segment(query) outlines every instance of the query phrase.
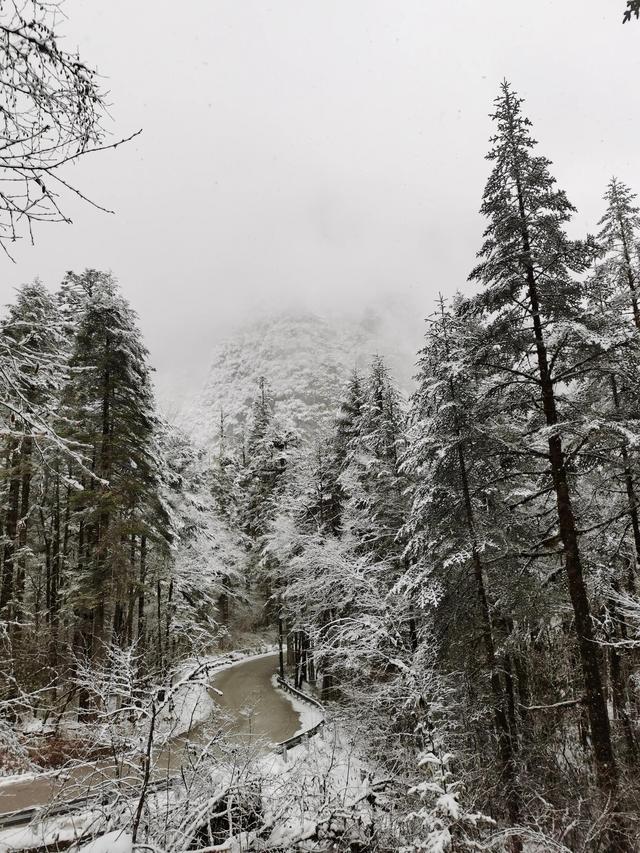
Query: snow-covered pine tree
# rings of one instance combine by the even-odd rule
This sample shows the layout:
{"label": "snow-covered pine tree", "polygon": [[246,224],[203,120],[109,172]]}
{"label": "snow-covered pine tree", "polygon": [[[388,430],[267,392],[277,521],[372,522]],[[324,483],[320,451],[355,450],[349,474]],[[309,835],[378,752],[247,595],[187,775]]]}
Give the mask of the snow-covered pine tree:
{"label": "snow-covered pine tree", "polygon": [[256,542],[265,534],[276,509],[278,496],[284,484],[284,475],[287,469],[290,456],[298,444],[297,436],[285,428],[277,419],[271,393],[266,379],[262,377],[259,382],[258,395],[253,405],[247,433],[246,445],[243,449],[243,464],[238,473],[238,492],[241,496],[241,504],[239,508],[239,521],[244,532]]}
{"label": "snow-covered pine tree", "polygon": [[357,435],[359,431],[364,399],[364,381],[358,371],[354,369],[344,390],[335,421],[335,435],[334,444],[338,467],[342,467],[348,458],[350,445]]}
{"label": "snow-covered pine tree", "polygon": [[[601,252],[593,274],[586,283],[587,308],[594,316],[593,324],[601,339],[599,371],[591,377],[592,395],[597,404],[604,434],[618,440],[619,461],[610,453],[611,467],[618,470],[614,477],[616,483],[623,481],[633,542],[635,571],[640,565],[640,526],[637,491],[637,462],[633,451],[640,413],[640,395],[638,391],[640,359],[638,288],[640,284],[640,273],[636,259],[636,248],[640,239],[640,209],[634,203],[636,196],[627,186],[613,177],[604,196],[608,208],[600,221],[602,229],[598,235]],[[620,316],[629,318],[627,323],[620,323]]]}
{"label": "snow-covered pine tree", "polygon": [[70,362],[70,378],[63,395],[66,417],[72,424],[69,435],[83,447],[92,476],[82,476],[83,489],[74,498],[73,509],[78,525],[77,551],[71,596],[79,621],[79,630],[94,649],[114,638],[126,643],[132,640],[134,609],[140,590],[140,572],[133,567],[142,559],[141,544],[153,540],[162,548],[166,524],[158,498],[158,472],[153,441],[156,425],[147,349],[142,344],[134,313],[121,295],[111,274],[88,269],[80,274],[68,273],[62,287],[63,306],[73,318],[74,341]]}
{"label": "snow-covered pine tree", "polygon": [[[367,553],[400,565],[402,548],[397,538],[405,519],[407,478],[399,469],[399,459],[404,447],[404,412],[402,399],[382,358],[377,356],[373,359],[366,382],[359,413],[351,428],[352,436],[348,443],[345,462],[339,482],[346,496],[343,514],[343,529],[356,539],[358,553]],[[339,421],[338,426],[342,432],[343,427]]]}
{"label": "snow-covered pine tree", "polygon": [[604,214],[598,223],[601,227],[597,238],[605,255],[601,262],[616,288],[621,292],[626,292],[631,316],[636,327],[640,329],[640,310],[639,301],[640,277],[639,260],[637,254],[638,241],[640,236],[640,209],[635,203],[636,195],[626,184],[612,176],[604,196],[607,206]]}
{"label": "snow-covered pine tree", "polygon": [[171,541],[171,559],[161,581],[167,587],[172,583],[172,610],[166,617],[158,654],[165,670],[177,655],[208,648],[222,636],[227,618],[228,600],[231,595],[241,597],[243,559],[246,547],[242,534],[230,524],[228,518],[220,511],[213,493],[213,476],[204,450],[195,448],[187,436],[176,428],[165,423],[160,426],[159,449],[163,467],[161,486],[161,499],[167,515]]}
{"label": "snow-covered pine tree", "polygon": [[587,245],[567,238],[564,227],[575,211],[563,191],[557,189],[549,170],[550,160],[532,153],[536,143],[530,133],[531,122],[522,114],[522,102],[505,80],[495,104],[494,120],[496,129],[488,159],[494,164],[485,189],[481,211],[488,220],[479,263],[469,277],[484,287],[471,301],[471,307],[483,316],[488,327],[487,346],[479,358],[502,383],[520,386],[522,411],[531,411],[530,430],[520,449],[547,468],[547,478],[556,500],[557,538],[562,545],[564,567],[574,618],[598,783],[606,797],[618,797],[618,768],[613,750],[602,669],[596,647],[576,517],[576,490],[571,458],[567,458],[567,413],[561,389],[571,376],[577,362],[569,363],[583,332],[580,277],[590,263]]}
{"label": "snow-covered pine tree", "polygon": [[12,603],[10,618],[20,619],[26,567],[29,556],[27,549],[33,502],[32,480],[34,472],[34,441],[41,454],[49,454],[51,442],[56,437],[52,429],[54,404],[64,377],[65,367],[64,336],[55,298],[37,280],[18,289],[15,300],[0,327],[0,368],[4,381],[5,393],[2,406],[7,459],[4,477],[7,488],[4,510],[5,543],[2,552],[2,582],[0,590],[0,611]]}
{"label": "snow-covered pine tree", "polygon": [[[411,400],[407,449],[402,458],[402,468],[410,477],[413,484],[411,504],[403,532],[411,564],[397,585],[421,603],[423,609],[436,601],[435,624],[447,625],[456,618],[461,598],[471,591],[477,603],[465,599],[466,606],[477,613],[478,633],[482,640],[484,661],[491,692],[490,704],[504,786],[508,820],[514,826],[521,820],[516,761],[518,735],[515,715],[509,717],[508,710],[512,701],[499,648],[501,632],[494,625],[493,605],[497,595],[492,595],[484,561],[488,555],[494,564],[504,548],[504,538],[514,531],[500,494],[506,471],[494,468],[497,448],[486,428],[487,408],[480,403],[479,372],[472,360],[473,344],[479,333],[477,320],[466,312],[459,296],[451,309],[441,297],[438,310],[429,322],[424,349],[420,352],[418,386]],[[501,599],[500,622],[508,622],[505,576],[509,561],[502,560],[498,592]],[[516,836],[512,842],[513,850],[523,849]]]}
{"label": "snow-covered pine tree", "polygon": [[331,494],[331,525],[335,533],[342,530],[344,506],[347,498],[341,480],[341,475],[349,461],[351,444],[356,438],[360,429],[360,422],[364,400],[363,380],[358,371],[354,369],[343,392],[335,420],[330,462]]}
{"label": "snow-covered pine tree", "polygon": [[2,425],[3,461],[0,471],[0,564],[2,568],[0,591],[0,615],[6,628],[2,652],[3,686],[12,695],[23,689],[49,686],[51,675],[42,659],[43,649],[53,648],[47,628],[56,622],[56,612],[51,602],[57,598],[56,578],[60,568],[60,538],[52,535],[52,484],[58,475],[61,455],[70,458],[74,452],[60,440],[54,429],[57,404],[66,369],[66,340],[56,300],[38,280],[19,288],[0,328],[0,368],[3,390],[0,420]]}
{"label": "snow-covered pine tree", "polygon": [[420,708],[421,712],[416,724],[416,731],[422,747],[417,764],[423,777],[408,789],[409,798],[419,798],[420,807],[408,815],[407,822],[414,832],[411,845],[401,847],[401,853],[448,853],[477,850],[487,829],[495,822],[483,814],[471,811],[467,804],[468,793],[461,777],[458,757],[451,749],[453,741],[451,730],[451,707],[455,705],[455,691],[439,676],[435,666],[431,674],[429,694],[421,696]]}

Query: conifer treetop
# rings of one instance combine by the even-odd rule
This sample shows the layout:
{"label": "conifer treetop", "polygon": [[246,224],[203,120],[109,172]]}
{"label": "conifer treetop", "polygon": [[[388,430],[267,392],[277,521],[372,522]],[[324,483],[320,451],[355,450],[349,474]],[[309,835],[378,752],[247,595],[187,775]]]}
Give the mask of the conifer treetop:
{"label": "conifer treetop", "polygon": [[557,187],[555,178],[550,173],[551,160],[533,153],[538,142],[531,135],[531,122],[522,112],[523,101],[505,79],[501,85],[492,116],[497,130],[490,139],[491,147],[486,157],[493,165],[484,193],[480,211],[488,220],[483,243],[478,253],[481,261],[472,271],[468,279],[480,281],[488,290],[478,301],[491,311],[519,299],[526,286],[526,270],[532,270],[549,314],[579,298],[579,286],[573,274],[583,272],[587,267],[593,252],[588,241],[570,240],[563,228],[575,211],[565,192]]}
{"label": "conifer treetop", "polygon": [[604,249],[612,249],[618,247],[623,238],[628,240],[631,246],[635,238],[635,231],[640,228],[640,208],[634,202],[638,195],[627,185],[614,176],[610,180],[603,198],[607,203],[607,208],[597,225],[602,226],[597,236]]}

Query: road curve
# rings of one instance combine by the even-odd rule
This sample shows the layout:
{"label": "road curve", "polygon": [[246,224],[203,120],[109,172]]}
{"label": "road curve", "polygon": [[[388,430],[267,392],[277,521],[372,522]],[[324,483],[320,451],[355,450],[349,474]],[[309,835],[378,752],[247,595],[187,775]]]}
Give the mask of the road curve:
{"label": "road curve", "polygon": [[[271,680],[277,669],[278,657],[275,653],[251,657],[239,661],[213,675],[211,683],[221,694],[211,691],[211,695],[231,719],[226,740],[237,738],[244,743],[261,741],[266,746],[292,737],[300,727],[300,717],[282,691],[275,690]],[[60,801],[87,794],[101,784],[109,784],[109,768],[96,765],[85,765],[57,774],[50,774],[3,784],[0,778],[0,816],[14,811],[45,805],[55,798]],[[201,727],[196,727],[188,738],[198,742],[202,735]],[[170,758],[179,759],[182,749],[170,750]],[[170,759],[168,769],[179,771]],[[178,740],[184,741],[185,735]]]}
{"label": "road curve", "polygon": [[283,691],[274,689],[272,680],[277,671],[278,655],[275,653],[251,658],[237,665],[221,671],[213,678],[213,686],[223,693],[215,696],[216,702],[234,719],[229,737],[239,737],[245,741],[249,739],[262,739],[271,744],[283,741],[293,736],[301,728],[300,715],[295,711],[291,702]]}

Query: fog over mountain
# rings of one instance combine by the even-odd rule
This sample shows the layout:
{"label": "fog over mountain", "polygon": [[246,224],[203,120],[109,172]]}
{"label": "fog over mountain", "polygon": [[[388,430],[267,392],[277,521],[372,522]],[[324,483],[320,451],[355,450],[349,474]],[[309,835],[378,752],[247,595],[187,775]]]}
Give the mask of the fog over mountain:
{"label": "fog over mountain", "polygon": [[412,391],[414,366],[425,325],[420,315],[410,312],[401,301],[390,298],[360,312],[334,311],[317,312],[288,310],[269,314],[237,324],[224,339],[214,346],[206,379],[200,392],[184,396],[181,408],[169,406],[167,413],[202,446],[215,444],[220,427],[220,416],[224,416],[226,432],[241,434],[247,414],[258,394],[259,379],[263,376],[272,392],[278,414],[288,425],[308,436],[312,434],[335,413],[342,389],[352,371],[365,373],[373,356],[377,354],[384,357],[403,395],[407,396]]}

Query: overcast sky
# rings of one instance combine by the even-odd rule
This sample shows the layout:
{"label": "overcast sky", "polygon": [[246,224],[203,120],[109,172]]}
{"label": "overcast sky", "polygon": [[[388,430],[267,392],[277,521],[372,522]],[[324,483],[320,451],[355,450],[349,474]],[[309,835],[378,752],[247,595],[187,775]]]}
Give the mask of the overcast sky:
{"label": "overcast sky", "polygon": [[484,159],[491,127],[488,116],[501,79],[506,76],[526,99],[540,151],[553,159],[555,176],[579,210],[574,232],[595,229],[606,181],[614,173],[640,191],[640,23],[620,25],[624,0],[269,0],[134,0],[66,0],[66,43],[99,69],[110,92],[113,133],[123,135],[142,127],[143,136],[117,151],[94,155],[70,171],[82,190],[117,213],[113,217],[74,203],[67,205],[75,224],[39,227],[34,248],[25,243],[15,250],[16,265],[5,260],[0,286],[1,303],[11,300],[12,287],[37,275],[54,288],[66,269],[112,269],[139,315],[161,390],[198,385],[205,372],[210,348],[243,312],[292,303],[316,308],[372,302],[393,290],[412,302],[422,315],[429,313],[434,295],[463,286],[480,241],[482,221],[477,212],[489,165]]}

